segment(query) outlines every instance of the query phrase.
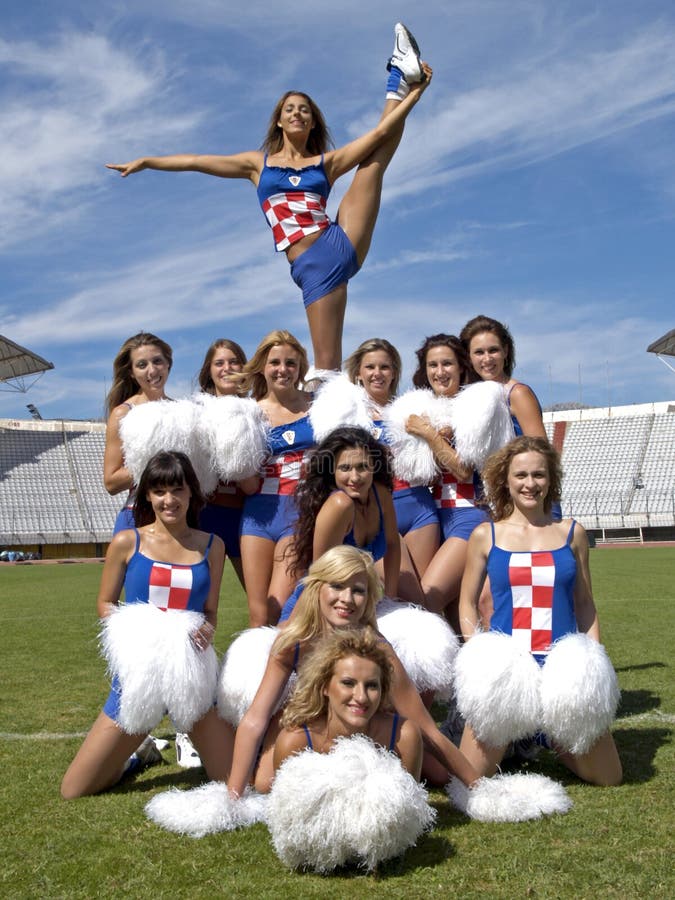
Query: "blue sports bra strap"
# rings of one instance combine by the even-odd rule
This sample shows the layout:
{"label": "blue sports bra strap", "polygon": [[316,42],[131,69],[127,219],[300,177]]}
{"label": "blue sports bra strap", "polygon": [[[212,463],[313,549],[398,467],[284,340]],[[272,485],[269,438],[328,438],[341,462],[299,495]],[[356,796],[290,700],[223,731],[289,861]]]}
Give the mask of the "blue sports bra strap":
{"label": "blue sports bra strap", "polygon": [[136,536],[135,548],[135,552],[138,553],[140,549],[140,533],[137,528],[133,528]]}
{"label": "blue sports bra strap", "polygon": [[496,542],[495,533],[494,521],[490,520],[491,533],[492,539],[492,546],[495,546]]}
{"label": "blue sports bra strap", "polygon": [[264,153],[263,168],[266,167],[268,158],[268,153],[266,152]]}
{"label": "blue sports bra strap", "polygon": [[389,745],[388,749],[391,753],[393,751],[395,746],[397,733],[400,717],[397,711],[396,713],[395,711],[393,719],[392,731]]}
{"label": "blue sports bra strap", "polygon": [[313,746],[310,733],[308,728],[306,724],[303,724],[302,727],[304,731],[306,737],[307,743],[308,748],[312,750],[313,750]]}
{"label": "blue sports bra strap", "polygon": [[210,550],[213,542],[214,537],[214,533],[211,533],[209,537],[209,538],[206,549],[204,553],[204,559],[207,559]]}
{"label": "blue sports bra strap", "polygon": [[572,541],[574,533],[576,522],[573,518],[571,524],[568,534],[567,539],[567,544],[570,545]]}
{"label": "blue sports bra strap", "polygon": [[296,641],[294,649],[293,664],[293,671],[296,671],[298,666],[300,651],[300,641]]}
{"label": "blue sports bra strap", "polygon": [[372,490],[373,490],[375,497],[379,513],[380,513],[380,517],[382,517],[382,509],[380,500],[376,486],[373,484]]}

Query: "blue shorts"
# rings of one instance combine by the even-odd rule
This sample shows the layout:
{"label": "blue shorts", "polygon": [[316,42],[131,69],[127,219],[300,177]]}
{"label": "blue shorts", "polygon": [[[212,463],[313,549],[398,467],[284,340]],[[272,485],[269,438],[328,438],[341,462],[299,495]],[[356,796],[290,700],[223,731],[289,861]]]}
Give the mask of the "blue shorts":
{"label": "blue shorts", "polygon": [[125,506],[117,514],[113,530],[113,536],[123,530],[135,529],[135,524],[132,507]]}
{"label": "blue shorts", "polygon": [[241,523],[241,536],[252,536],[261,537],[276,542],[293,534],[298,514],[293,495],[256,494],[246,498],[244,505]]}
{"label": "blue shorts", "polygon": [[407,488],[393,493],[393,499],[398,531],[403,536],[410,532],[418,530],[429,525],[439,526],[439,517],[434,499],[428,487],[421,486]]}
{"label": "blue shorts", "polygon": [[439,516],[444,540],[451,538],[458,538],[467,541],[476,526],[489,519],[486,510],[475,507],[451,507],[439,509]]}
{"label": "blue shorts", "polygon": [[303,293],[303,300],[305,308],[345,283],[358,272],[359,268],[355,250],[343,229],[336,223],[331,223],[314,243],[291,263],[291,276]]}
{"label": "blue shorts", "polygon": [[117,723],[119,717],[121,701],[121,686],[117,675],[113,675],[111,683],[111,689],[103,707],[103,712],[111,719]]}
{"label": "blue shorts", "polygon": [[239,538],[242,516],[242,508],[221,506],[213,504],[206,504],[199,516],[199,528],[208,533],[213,533],[220,537],[224,542],[227,556],[232,559],[241,557]]}

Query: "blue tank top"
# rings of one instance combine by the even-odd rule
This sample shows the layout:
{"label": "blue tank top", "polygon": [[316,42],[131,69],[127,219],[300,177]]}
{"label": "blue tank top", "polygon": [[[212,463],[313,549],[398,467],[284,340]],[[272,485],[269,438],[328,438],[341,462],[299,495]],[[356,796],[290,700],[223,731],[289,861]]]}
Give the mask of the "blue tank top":
{"label": "blue tank top", "polygon": [[[387,750],[394,752],[396,741],[396,736],[400,717],[398,713],[394,711],[392,729],[390,740]],[[304,731],[309,749],[314,750],[309,729],[305,723],[302,727]]]}
{"label": "blue tank top", "polygon": [[379,527],[378,531],[372,540],[362,545],[357,544],[354,535],[354,528],[352,528],[343,539],[343,543],[368,552],[372,555],[375,562],[383,558],[386,550],[386,539],[383,513],[377,490],[373,484],[372,490],[377,504],[379,515]]}
{"label": "blue tank top", "polygon": [[495,544],[495,530],[492,522],[492,546],[488,555],[487,567],[494,604],[494,610],[490,624],[490,630],[510,635],[542,665],[552,644],[561,637],[578,631],[574,611],[574,591],[577,569],[575,556],[571,546],[575,523],[573,519],[565,544],[556,550],[524,552],[504,550]]}
{"label": "blue tank top", "polygon": [[263,476],[258,493],[267,494],[286,495],[294,493],[302,471],[302,467],[308,451],[315,446],[316,441],[308,415],[306,415],[292,423],[276,426],[270,429],[268,436],[268,444],[269,456],[265,463]]}
{"label": "blue tank top", "polygon": [[328,199],[331,189],[324,167],[323,154],[320,163],[306,166],[298,169],[267,164],[267,154],[265,154],[263,167],[260,173],[257,189],[257,194],[261,205],[271,197],[279,193],[298,192],[305,192],[317,194],[325,200]]}
{"label": "blue tank top", "polygon": [[330,227],[330,220],[326,212],[326,203],[331,189],[325,172],[322,154],[320,163],[298,169],[267,165],[267,154],[260,174],[257,193],[262,210],[272,231],[276,250],[280,252],[309,235]]}
{"label": "blue tank top", "polygon": [[129,604],[134,603],[150,603],[161,609],[177,609],[203,612],[210,588],[210,573],[208,558],[214,535],[211,534],[202,561],[192,565],[179,565],[155,561],[139,552],[140,534],[136,529],[136,550],[128,563],[124,582],[125,602]]}

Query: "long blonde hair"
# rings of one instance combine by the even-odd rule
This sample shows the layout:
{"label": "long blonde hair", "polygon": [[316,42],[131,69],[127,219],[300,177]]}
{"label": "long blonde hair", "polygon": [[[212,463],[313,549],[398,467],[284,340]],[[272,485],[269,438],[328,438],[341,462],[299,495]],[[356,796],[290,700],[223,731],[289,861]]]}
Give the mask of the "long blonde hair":
{"label": "long blonde hair", "polygon": [[348,545],[338,545],[325,552],[310,566],[307,576],[300,581],[304,588],[297,602],[294,614],[274,642],[271,653],[278,654],[297,643],[315,640],[327,632],[326,626],[320,608],[320,591],[324,584],[343,583],[356,574],[364,574],[366,579],[366,600],[360,624],[377,630],[375,609],[383,591],[381,582],[375,570],[372,556],[367,552]]}
{"label": "long blonde hair", "polygon": [[243,381],[242,388],[246,391],[250,390],[253,399],[259,400],[267,396],[267,384],[263,373],[269,352],[276,345],[289,345],[297,352],[300,358],[298,372],[298,382],[303,381],[309,366],[306,350],[296,337],[286,330],[276,329],[264,337],[258,346],[254,354],[243,369]]}
{"label": "long blonde hair", "polygon": [[372,628],[338,630],[321,638],[302,665],[294,691],[283,712],[281,722],[282,728],[296,728],[324,716],[328,709],[328,699],[325,692],[334,674],[336,664],[343,659],[354,656],[370,660],[378,666],[380,673],[381,696],[378,710],[386,707],[392,679],[392,668],[381,638]]}

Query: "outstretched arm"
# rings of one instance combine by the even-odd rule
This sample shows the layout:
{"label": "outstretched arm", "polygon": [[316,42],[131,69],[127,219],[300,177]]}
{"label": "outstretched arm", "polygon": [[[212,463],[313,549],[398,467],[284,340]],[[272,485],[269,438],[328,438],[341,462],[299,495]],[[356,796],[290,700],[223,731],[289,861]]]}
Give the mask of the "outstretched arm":
{"label": "outstretched arm", "polygon": [[246,178],[257,184],[258,176],[263,164],[263,154],[259,151],[250,151],[228,156],[183,154],[155,157],[142,157],[124,164],[106,164],[107,168],[119,171],[123,177],[148,169],[171,172],[192,171],[224,178]]}
{"label": "outstretched arm", "polygon": [[326,153],[324,157],[324,167],[331,184],[348,171],[361,163],[376,149],[397,131],[430,83],[433,74],[431,68],[425,63],[421,63],[426,75],[426,82],[413,84],[408,94],[402,101],[396,101],[392,110],[382,117],[377,126],[360,137],[337,149]]}

